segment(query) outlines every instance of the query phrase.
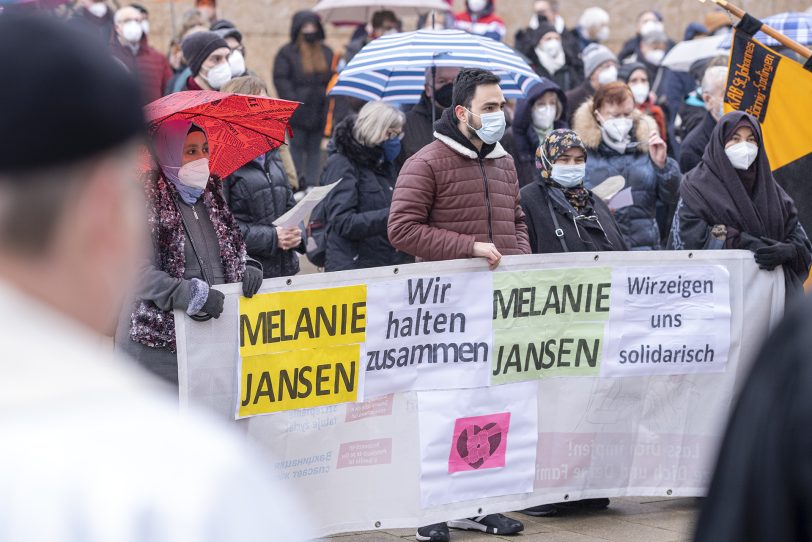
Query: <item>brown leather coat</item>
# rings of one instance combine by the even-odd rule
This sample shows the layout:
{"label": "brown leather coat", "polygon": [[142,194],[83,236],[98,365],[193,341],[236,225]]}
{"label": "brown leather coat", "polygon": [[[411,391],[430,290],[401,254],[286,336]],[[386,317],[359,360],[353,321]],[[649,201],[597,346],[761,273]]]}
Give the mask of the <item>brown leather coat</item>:
{"label": "brown leather coat", "polygon": [[530,249],[527,229],[519,198],[519,186],[513,160],[499,144],[481,161],[474,152],[449,137],[435,132],[435,140],[406,161],[397,180],[389,215],[388,232],[391,244],[399,250],[428,261],[472,258],[474,242],[492,242],[502,255],[530,254]]}

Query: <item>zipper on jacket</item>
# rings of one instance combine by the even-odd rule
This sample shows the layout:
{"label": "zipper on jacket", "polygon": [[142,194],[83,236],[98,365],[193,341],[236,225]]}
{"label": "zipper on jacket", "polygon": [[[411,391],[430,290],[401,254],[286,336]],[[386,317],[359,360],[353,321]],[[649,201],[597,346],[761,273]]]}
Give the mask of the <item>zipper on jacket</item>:
{"label": "zipper on jacket", "polygon": [[196,220],[199,220],[199,217],[196,211],[196,204],[195,204],[191,206],[194,216]]}
{"label": "zipper on jacket", "polygon": [[485,191],[486,208],[487,212],[488,232],[488,237],[491,243],[494,243],[493,235],[492,220],[492,212],[489,191],[489,184],[487,175],[484,167],[484,163],[481,157],[478,160],[482,174]]}

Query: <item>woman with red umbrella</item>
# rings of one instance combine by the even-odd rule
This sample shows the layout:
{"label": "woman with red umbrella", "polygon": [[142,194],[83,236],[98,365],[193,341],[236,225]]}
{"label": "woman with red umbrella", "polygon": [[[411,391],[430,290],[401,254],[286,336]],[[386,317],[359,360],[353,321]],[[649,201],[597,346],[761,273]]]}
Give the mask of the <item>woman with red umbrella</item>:
{"label": "woman with red umbrella", "polygon": [[170,120],[160,125],[152,142],[158,167],[146,174],[145,184],[149,222],[153,246],[153,257],[142,272],[143,280],[136,294],[137,299],[130,312],[120,319],[115,345],[148,369],[176,385],[178,378],[173,310],[181,309],[194,319],[218,318],[223,310],[224,295],[210,286],[242,281],[244,295],[251,298],[259,289],[262,282],[262,265],[246,257],[246,249],[238,227],[223,198],[220,179],[209,173],[209,143],[205,130],[188,120]]}

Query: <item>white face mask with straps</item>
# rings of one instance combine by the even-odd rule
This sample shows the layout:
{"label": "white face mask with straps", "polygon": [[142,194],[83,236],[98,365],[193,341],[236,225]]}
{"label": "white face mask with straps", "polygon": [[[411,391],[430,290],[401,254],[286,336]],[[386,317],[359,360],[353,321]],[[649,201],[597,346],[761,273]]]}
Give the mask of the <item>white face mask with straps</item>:
{"label": "white face mask with straps", "polygon": [[181,184],[192,188],[205,189],[208,183],[210,177],[209,162],[208,158],[202,158],[183,165],[179,170],[178,174],[178,178]]}
{"label": "white face mask with straps", "polygon": [[744,141],[733,145],[725,149],[725,152],[729,160],[735,169],[740,170],[748,170],[758,156],[758,146],[753,143]]}
{"label": "white face mask with straps", "polygon": [[224,85],[232,79],[232,70],[230,64],[227,62],[222,62],[211,69],[209,69],[205,76],[206,81],[212,89],[219,90]]}

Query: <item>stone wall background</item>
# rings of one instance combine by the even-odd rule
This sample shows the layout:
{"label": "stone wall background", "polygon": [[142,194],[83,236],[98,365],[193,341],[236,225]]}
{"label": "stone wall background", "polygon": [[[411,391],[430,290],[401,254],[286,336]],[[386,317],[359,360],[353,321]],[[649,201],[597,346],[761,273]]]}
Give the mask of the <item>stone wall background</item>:
{"label": "stone wall background", "polygon": [[[297,10],[312,8],[317,0],[218,0],[218,16],[233,21],[244,35],[244,42],[247,49],[247,65],[270,84],[273,59],[279,48],[289,41],[290,19]],[[634,34],[636,17],[643,9],[655,9],[663,13],[667,30],[672,39],[679,41],[687,24],[694,21],[701,22],[706,14],[716,8],[711,2],[701,3],[697,0],[561,0],[562,13],[569,27],[574,26],[584,8],[595,5],[601,6],[610,13],[612,36],[609,46],[617,52],[623,41]],[[171,37],[172,12],[179,27],[183,12],[193,7],[194,2],[190,0],[138,0],[150,10],[151,24],[150,43],[160,51],[166,51]],[[505,20],[508,27],[508,44],[512,45],[514,32],[527,24],[532,12],[533,0],[496,0],[497,13]],[[735,3],[757,17],[765,17],[779,12],[804,10],[812,5],[812,0],[736,0]],[[351,30],[326,24],[328,44],[337,52],[347,43]],[[405,19],[404,30],[414,30],[417,20]],[[464,0],[454,0],[455,10],[462,10]],[[125,5],[128,0],[119,0],[120,5]]]}

